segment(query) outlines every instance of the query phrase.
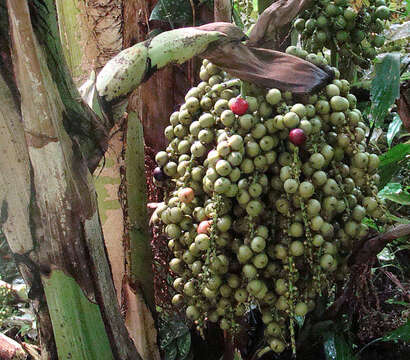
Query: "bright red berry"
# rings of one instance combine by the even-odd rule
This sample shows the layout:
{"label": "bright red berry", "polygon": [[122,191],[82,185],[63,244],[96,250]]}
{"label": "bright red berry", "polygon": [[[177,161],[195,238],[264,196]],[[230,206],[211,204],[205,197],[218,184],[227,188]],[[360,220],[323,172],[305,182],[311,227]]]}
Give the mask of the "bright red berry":
{"label": "bright red berry", "polygon": [[299,128],[294,128],[296,129],[292,129],[289,134],[289,141],[293,143],[293,144],[297,146],[301,146],[306,140],[307,138],[303,130]]}
{"label": "bright red berry", "polygon": [[236,98],[230,102],[230,108],[233,113],[240,116],[240,115],[244,115],[247,111],[249,106],[248,102],[244,99],[240,97],[238,97]]}

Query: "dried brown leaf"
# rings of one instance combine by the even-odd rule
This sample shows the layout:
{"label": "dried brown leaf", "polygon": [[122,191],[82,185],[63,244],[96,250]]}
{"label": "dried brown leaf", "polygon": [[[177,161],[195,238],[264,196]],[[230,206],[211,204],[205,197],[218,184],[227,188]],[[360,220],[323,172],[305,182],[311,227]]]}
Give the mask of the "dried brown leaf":
{"label": "dried brown leaf", "polygon": [[212,23],[198,28],[202,30],[217,31],[227,34],[225,39],[211,44],[205,52],[199,56],[207,59],[231,74],[241,79],[264,87],[275,88],[286,91],[290,91],[297,94],[305,94],[316,90],[324,86],[333,76],[332,71],[327,72],[308,62],[297,57],[277,51],[253,47],[246,45],[241,42],[246,36],[237,26],[227,23]]}

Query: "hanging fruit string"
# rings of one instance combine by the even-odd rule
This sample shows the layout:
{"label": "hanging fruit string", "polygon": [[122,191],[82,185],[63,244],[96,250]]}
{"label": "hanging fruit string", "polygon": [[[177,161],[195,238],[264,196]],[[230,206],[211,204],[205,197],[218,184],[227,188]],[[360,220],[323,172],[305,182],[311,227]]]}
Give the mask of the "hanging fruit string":
{"label": "hanging fruit string", "polygon": [[[325,52],[327,48],[331,50],[330,59],[331,65],[346,70],[350,75],[354,76],[354,65],[367,69],[370,65],[370,61],[374,59],[377,54],[376,48],[383,47],[385,40],[383,33],[386,26],[386,22],[390,17],[390,11],[384,0],[369,0],[369,6],[352,8],[350,2],[328,1],[315,0],[310,8],[301,13],[298,19],[294,21],[294,27],[301,35],[302,48],[312,53]],[[290,54],[296,55],[299,49],[293,47],[288,50]]]}
{"label": "hanging fruit string", "polygon": [[[347,270],[343,263],[349,255],[354,241],[367,235],[368,228],[361,223],[364,216],[380,218],[375,187],[377,162],[376,157],[368,153],[364,135],[366,128],[354,96],[349,93],[349,83],[337,78],[322,91],[299,103],[292,94],[275,89],[263,89],[249,83],[240,90],[241,83],[208,61],[204,61],[200,72],[201,82],[187,93],[185,102],[170,118],[170,125],[164,130],[170,145],[156,156],[158,167],[154,173],[155,183],[167,188],[168,193],[157,215],[163,225],[173,257],[169,263],[174,279],[173,306],[185,309],[187,320],[195,323],[201,333],[209,321],[234,335],[238,332],[240,320],[247,313],[261,310],[266,342],[275,353],[283,352],[288,345],[295,352],[295,316],[304,317],[314,309],[316,297],[332,288],[335,272],[341,273]],[[316,63],[325,59],[305,56]]]}

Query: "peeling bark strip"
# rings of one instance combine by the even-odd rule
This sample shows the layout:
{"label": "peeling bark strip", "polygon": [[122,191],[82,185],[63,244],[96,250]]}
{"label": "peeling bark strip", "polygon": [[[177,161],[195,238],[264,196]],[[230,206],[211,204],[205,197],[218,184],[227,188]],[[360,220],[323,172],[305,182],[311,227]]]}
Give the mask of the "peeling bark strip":
{"label": "peeling bark strip", "polygon": [[33,24],[35,35],[43,48],[49,71],[57,87],[61,100],[64,105],[64,120],[63,125],[72,138],[77,141],[84,156],[87,160],[88,166],[91,172],[95,170],[106,149],[110,130],[114,124],[112,120],[104,117],[99,118],[82,100],[70,74],[64,55],[63,47],[60,39],[56,8],[54,0],[33,0],[29,2],[31,19]]}
{"label": "peeling bark strip", "polygon": [[95,299],[92,283],[92,277],[89,271],[84,271],[88,266],[87,252],[82,243],[83,235],[79,226],[80,218],[72,215],[74,211],[86,218],[90,217],[94,211],[90,207],[91,199],[90,190],[85,182],[80,179],[80,174],[67,172],[67,168],[73,167],[75,161],[71,143],[62,127],[63,107],[49,73],[39,47],[32,31],[28,8],[23,0],[8,2],[13,44],[13,57],[17,81],[21,97],[21,111],[33,174],[33,184],[35,191],[35,199],[40,210],[40,223],[35,224],[41,231],[37,234],[39,246],[38,253],[38,261],[40,268],[49,271],[55,266],[78,276],[78,281],[87,292],[90,299]]}
{"label": "peeling bark strip", "polygon": [[73,278],[66,276],[61,270],[54,270],[49,277],[43,279],[48,304],[51,309],[59,309],[51,312],[52,321],[57,345],[58,353],[60,359],[74,359],[91,360],[95,359],[102,360],[112,360],[113,356],[98,305],[91,303],[84,295],[81,289]]}
{"label": "peeling bark strip", "polygon": [[33,241],[31,235],[29,213],[29,207],[31,194],[30,189],[31,186],[28,153],[24,138],[24,131],[21,122],[20,114],[16,106],[11,92],[4,78],[0,75],[0,122],[0,202],[1,209],[0,218],[1,220],[0,225],[7,237],[12,252],[23,255],[33,249]]}
{"label": "peeling bark strip", "polygon": [[124,279],[122,291],[124,307],[126,308],[125,322],[136,347],[144,360],[161,360],[157,341],[157,332],[151,312],[147,306],[145,301],[142,297],[140,291],[135,291],[129,284],[128,279]]}
{"label": "peeling bark strip", "polygon": [[33,250],[35,230],[32,225],[37,211],[35,204],[31,203],[33,199],[31,173],[28,151],[25,141],[20,110],[16,107],[20,104],[19,97],[11,99],[12,94],[16,92],[9,90],[10,82],[0,76],[0,124],[0,177],[1,225],[20,271],[30,291],[30,297],[39,327],[39,338],[42,345],[42,353],[43,359],[53,359],[57,357],[50,317],[47,308],[41,283],[36,254]]}
{"label": "peeling bark strip", "polygon": [[[70,139],[64,128],[63,124],[66,108],[60,92],[51,73],[44,53],[48,48],[42,48],[33,32],[27,0],[7,0],[13,47],[13,60],[17,82],[21,96],[21,110],[32,171],[33,200],[39,212],[38,217],[32,216],[37,245],[35,249],[36,261],[41,272],[42,280],[48,295],[64,290],[59,282],[47,282],[58,270],[69,278],[74,278],[76,286],[87,296],[88,301],[96,303],[100,317],[94,317],[88,312],[83,312],[83,321],[100,322],[108,337],[114,359],[141,359],[130,339],[120,314],[102,236],[96,205],[95,192],[87,165],[78,147]],[[71,340],[63,334],[55,332],[56,342]],[[61,309],[49,306],[50,314],[54,320]],[[98,354],[98,343],[91,342],[87,346],[93,346]],[[78,302],[78,297],[73,292],[72,303]],[[82,355],[71,353],[72,358],[80,359]],[[67,318],[67,326],[72,325]]]}

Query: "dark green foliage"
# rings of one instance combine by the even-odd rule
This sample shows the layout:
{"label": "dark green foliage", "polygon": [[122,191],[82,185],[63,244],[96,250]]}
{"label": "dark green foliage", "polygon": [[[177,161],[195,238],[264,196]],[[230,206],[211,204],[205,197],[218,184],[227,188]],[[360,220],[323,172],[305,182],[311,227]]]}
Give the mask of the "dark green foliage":
{"label": "dark green foliage", "polygon": [[376,63],[375,69],[376,71],[376,75],[372,82],[372,85],[370,93],[372,103],[371,110],[371,114],[374,122],[378,125],[382,123],[389,110],[390,107],[399,96],[400,78],[400,54],[396,53],[389,53],[384,56],[380,62]]}
{"label": "dark green foliage", "polygon": [[156,20],[168,22],[172,28],[180,26],[192,25],[193,20],[192,11],[191,5],[189,0],[159,0],[157,3],[150,16],[150,20]]}
{"label": "dark green foliage", "polygon": [[342,334],[332,331],[327,334],[323,345],[326,358],[326,360],[353,360],[357,359],[353,353],[351,345],[347,342]]}
{"label": "dark green foliage", "polygon": [[162,318],[164,319],[160,319],[159,330],[159,339],[160,348],[163,352],[164,360],[187,360],[192,359],[191,346],[191,335],[188,328],[182,320],[174,319],[166,319]]}
{"label": "dark green foliage", "polygon": [[0,228],[0,278],[6,282],[10,283],[11,282],[18,277],[19,277],[19,273],[15,264],[11,256],[11,253],[5,237]]}
{"label": "dark green foliage", "polygon": [[385,335],[382,339],[384,341],[398,341],[409,342],[410,340],[410,319],[408,319],[406,323],[393,331],[390,333]]}
{"label": "dark green foliage", "polygon": [[397,145],[385,153],[380,156],[380,160],[379,173],[381,180],[379,185],[379,189],[382,189],[392,178],[406,163],[406,156],[410,154],[410,144],[401,143]]}
{"label": "dark green foliage", "polygon": [[402,121],[399,115],[397,113],[393,115],[393,119],[391,123],[389,125],[386,137],[387,137],[387,142],[389,146],[390,147],[395,136],[399,133],[402,126]]}
{"label": "dark green foliage", "polygon": [[390,182],[379,192],[379,197],[384,198],[397,203],[404,205],[410,205],[410,198],[409,187],[403,187],[400,183],[396,183]]}

